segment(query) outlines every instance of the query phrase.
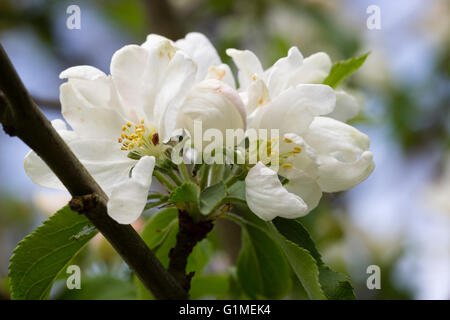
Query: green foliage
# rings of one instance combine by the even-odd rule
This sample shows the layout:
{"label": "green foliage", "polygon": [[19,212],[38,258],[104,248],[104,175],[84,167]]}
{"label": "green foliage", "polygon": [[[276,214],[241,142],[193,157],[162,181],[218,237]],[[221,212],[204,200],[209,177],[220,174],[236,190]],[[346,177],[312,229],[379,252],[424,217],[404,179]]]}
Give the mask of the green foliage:
{"label": "green foliage", "polygon": [[190,295],[190,299],[194,300],[203,298],[214,297],[218,298],[223,297],[228,293],[229,289],[230,282],[228,274],[218,275],[204,275],[193,278],[191,284]]}
{"label": "green foliage", "polygon": [[328,267],[322,264],[319,268],[320,273],[319,276],[320,282],[325,293],[328,299],[333,300],[354,300],[355,298],[352,285],[351,285],[346,276],[332,270]]}
{"label": "green foliage", "polygon": [[65,289],[57,298],[61,300],[131,300],[136,299],[136,287],[129,281],[109,274],[102,275],[83,277],[81,285],[81,290],[71,290]]}
{"label": "green foliage", "polygon": [[144,228],[142,232],[142,237],[148,246],[151,250],[155,250],[163,243],[167,236],[170,232],[172,227],[177,223],[178,209],[171,207],[160,211],[149,219]]}
{"label": "green foliage", "polygon": [[200,197],[200,210],[203,215],[207,215],[211,213],[223,201],[226,196],[226,186],[222,181],[216,184],[208,187],[201,192]]}
{"label": "green foliage", "polygon": [[315,260],[306,249],[300,247],[294,243],[288,240],[280,240],[281,245],[286,256],[295,274],[301,283],[307,293],[309,298],[315,300],[324,300],[326,297],[319,282],[319,271]]}
{"label": "green foliage", "polygon": [[242,287],[248,296],[252,298],[263,298],[274,299],[281,298],[287,294],[291,286],[291,280],[289,276],[289,267],[278,243],[266,232],[255,225],[248,223],[242,223],[242,247],[237,265],[237,275]]}
{"label": "green foliage", "polygon": [[347,77],[354,72],[360,68],[365,61],[369,54],[370,53],[365,54],[360,56],[337,62],[333,65],[328,76],[322,83],[331,86],[329,87],[335,88]]}
{"label": "green foliage", "polygon": [[319,269],[319,277],[320,283],[325,294],[328,299],[355,299],[352,287],[346,276],[343,275],[332,270],[323,263],[322,258],[308,232],[298,220],[286,219],[279,217],[273,220],[273,224],[284,237],[299,247],[307,250],[316,261]]}
{"label": "green foliage", "polygon": [[200,192],[200,188],[195,184],[191,182],[185,182],[174,190],[171,194],[169,198],[169,201],[173,203],[182,202],[187,202],[198,203],[199,199]]}
{"label": "green foliage", "polygon": [[10,276],[11,295],[13,299],[46,299],[55,280],[65,267],[71,260],[88,242],[97,232],[86,217],[71,210],[67,205],[47,220],[32,233],[19,243],[18,247],[14,251],[9,268]]}

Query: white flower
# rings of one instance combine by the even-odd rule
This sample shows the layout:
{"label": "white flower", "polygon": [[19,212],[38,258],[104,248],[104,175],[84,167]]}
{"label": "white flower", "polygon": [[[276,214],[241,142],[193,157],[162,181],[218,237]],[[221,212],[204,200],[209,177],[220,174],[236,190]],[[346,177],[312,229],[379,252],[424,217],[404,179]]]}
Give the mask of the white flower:
{"label": "white flower", "polygon": [[[73,130],[69,130],[63,120],[53,120],[53,125],[72,150],[109,197],[108,206],[108,214],[118,222],[124,224],[132,223],[139,217],[145,206],[155,164],[165,160],[164,154],[167,148],[163,142],[168,140],[175,129],[177,114],[187,97],[193,95],[202,96],[195,84],[206,78],[209,73],[219,70],[226,70],[218,73],[223,81],[228,81],[230,88],[234,86],[229,69],[221,64],[219,57],[207,38],[200,34],[194,33],[175,43],[159,35],[149,35],[143,46],[131,45],[123,47],[113,55],[110,68],[111,76],[93,67],[87,66],[72,67],[61,73],[60,77],[69,80],[60,87],[60,97],[63,116]],[[24,161],[24,166],[27,173],[35,183],[49,188],[66,189],[45,164],[34,152],[29,152]],[[214,92],[206,92],[207,97],[220,102],[221,97],[214,97]]]}
{"label": "white flower", "polygon": [[[276,217],[295,218],[304,216],[318,205],[323,192],[336,192],[346,190],[360,183],[372,172],[374,165],[369,147],[369,137],[343,122],[355,116],[359,110],[356,100],[345,92],[335,91],[328,86],[320,84],[328,74],[331,67],[331,61],[325,53],[318,53],[304,59],[298,49],[294,47],[289,50],[288,56],[279,60],[270,68],[264,71],[258,59],[252,52],[230,49],[226,52],[231,56],[238,67],[241,94],[246,104],[248,127],[262,129],[279,129],[281,140],[274,143],[279,143],[279,168],[278,173],[267,167],[268,163],[263,161],[251,168],[246,178],[246,200],[251,210],[264,220],[270,220]],[[266,141],[269,150],[275,141]],[[280,181],[279,175],[286,178],[283,185]]]}

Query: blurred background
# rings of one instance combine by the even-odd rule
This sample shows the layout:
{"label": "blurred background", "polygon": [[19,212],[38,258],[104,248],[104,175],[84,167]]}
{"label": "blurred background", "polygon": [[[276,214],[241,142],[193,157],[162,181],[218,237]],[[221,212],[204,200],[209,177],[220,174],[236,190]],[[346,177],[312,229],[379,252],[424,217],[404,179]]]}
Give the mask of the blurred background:
{"label": "blurred background", "polygon": [[[363,106],[361,114],[351,123],[370,136],[376,167],[372,175],[360,185],[345,193],[325,196],[316,210],[303,219],[328,264],[333,268],[349,275],[359,299],[450,299],[450,62],[450,2],[446,0],[358,1],[314,1],[160,0],[102,1],[0,0],[0,39],[25,85],[49,119],[60,118],[59,93],[59,72],[73,65],[92,65],[108,73],[111,55],[124,45],[144,42],[147,33],[158,33],[175,40],[190,31],[203,32],[209,37],[226,63],[230,62],[224,51],[230,47],[253,49],[267,67],[286,54],[290,46],[297,46],[305,57],[317,51],[325,51],[335,61],[372,51],[364,66],[345,82],[346,90],[357,96]],[[7,268],[12,251],[21,239],[67,202],[68,194],[44,189],[33,184],[24,171],[22,164],[29,147],[17,139],[9,137],[0,129],[0,298],[8,298]],[[77,259],[86,271],[85,290],[66,291],[57,284],[52,293],[53,298],[76,298],[97,299],[141,297],[126,267],[101,237],[96,237]],[[193,289],[193,298],[201,298],[194,288],[206,286],[214,289],[207,298],[231,297],[224,292],[232,285],[229,266],[235,261],[240,242],[223,236],[233,228],[223,224],[211,237],[212,257]],[[366,285],[367,267],[374,264],[381,267],[381,290],[369,290]],[[69,30],[66,26],[68,5],[77,4],[81,10],[81,29]],[[370,15],[366,10],[371,4],[380,7],[381,29],[369,30],[366,23]],[[290,298],[301,298],[303,294],[293,291]]]}

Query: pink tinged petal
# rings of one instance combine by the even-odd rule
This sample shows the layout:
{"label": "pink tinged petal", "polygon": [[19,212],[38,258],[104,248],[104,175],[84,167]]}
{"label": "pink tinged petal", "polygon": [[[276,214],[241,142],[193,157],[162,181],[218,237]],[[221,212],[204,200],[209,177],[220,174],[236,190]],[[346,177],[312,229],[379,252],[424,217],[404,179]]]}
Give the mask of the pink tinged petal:
{"label": "pink tinged petal", "polygon": [[366,179],[374,169],[375,165],[373,159],[373,154],[369,151],[365,151],[358,159],[352,162],[344,162],[330,156],[324,156],[320,159],[318,183],[324,192],[337,192],[347,190],[357,185]]}
{"label": "pink tinged petal", "polygon": [[308,208],[305,202],[298,196],[288,191],[281,183],[276,172],[268,168],[259,162],[250,170],[245,180],[246,186],[246,199],[249,207],[257,216],[268,222],[278,216],[286,218],[296,218],[304,216],[308,212]]}
{"label": "pink tinged petal", "polygon": [[107,205],[108,213],[114,220],[121,224],[130,224],[137,220],[145,208],[148,194],[152,179],[152,175],[155,164],[155,158],[146,156],[140,159],[132,170],[130,178],[114,186],[113,188]]}
{"label": "pink tinged petal", "polygon": [[351,119],[355,117],[359,114],[360,110],[360,106],[357,100],[352,96],[343,91],[336,91],[336,105],[333,111],[329,114],[327,116],[343,122]]}
{"label": "pink tinged petal", "polygon": [[323,52],[318,52],[304,59],[302,67],[298,70],[291,80],[292,85],[303,84],[318,84],[323,82],[323,81],[328,75],[331,69],[332,64],[331,60],[327,54]]}
{"label": "pink tinged petal", "polygon": [[262,75],[263,69],[259,60],[255,54],[249,50],[245,50],[227,49],[226,51],[227,55],[231,57],[236,65],[239,71],[238,76],[240,87],[242,89],[246,89],[251,83],[254,79],[254,75]]}
{"label": "pink tinged petal", "polygon": [[199,82],[205,79],[208,73],[208,68],[212,66],[217,66],[221,64],[221,60],[214,47],[205,35],[195,32],[187,33],[186,37],[175,42],[175,45],[185,52],[189,57],[193,59],[198,68],[197,73],[195,78],[195,82]]}

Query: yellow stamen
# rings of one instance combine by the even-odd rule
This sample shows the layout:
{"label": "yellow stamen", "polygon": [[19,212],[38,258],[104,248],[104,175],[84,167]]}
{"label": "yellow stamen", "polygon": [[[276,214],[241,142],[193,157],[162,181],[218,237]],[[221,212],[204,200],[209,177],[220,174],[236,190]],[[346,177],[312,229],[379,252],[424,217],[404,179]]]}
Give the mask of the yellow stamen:
{"label": "yellow stamen", "polygon": [[290,139],[285,137],[283,139],[284,142],[288,143],[292,143],[294,142]]}
{"label": "yellow stamen", "polygon": [[285,163],[280,166],[283,168],[288,169],[293,167],[294,166],[290,163]]}
{"label": "yellow stamen", "polygon": [[293,148],[293,152],[296,153],[301,153],[302,149],[301,147],[296,146]]}

